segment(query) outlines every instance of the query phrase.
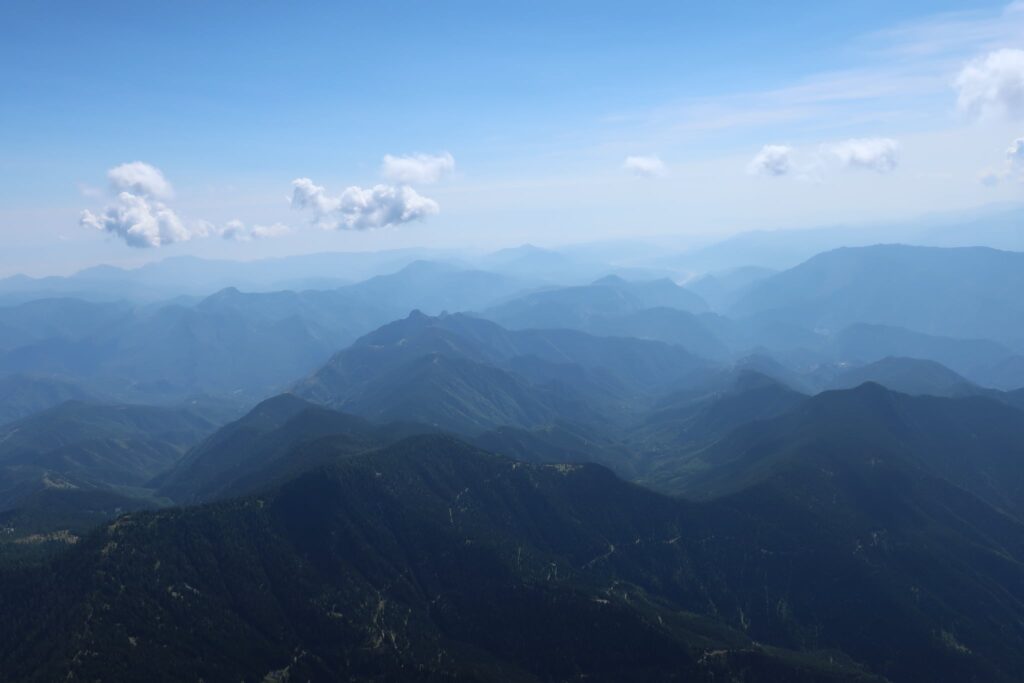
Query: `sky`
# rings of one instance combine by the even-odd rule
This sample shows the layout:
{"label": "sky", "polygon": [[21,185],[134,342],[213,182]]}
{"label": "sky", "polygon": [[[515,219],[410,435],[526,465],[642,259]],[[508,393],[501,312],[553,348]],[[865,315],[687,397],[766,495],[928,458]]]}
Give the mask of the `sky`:
{"label": "sky", "polygon": [[174,255],[246,259],[307,252],[424,246],[490,249],[530,242],[541,245],[660,236],[697,243],[747,230],[877,222],[1024,200],[1024,22],[1024,3],[865,0],[856,3],[754,2],[305,2],[62,2],[6,0],[0,10],[0,273],[63,274],[96,263],[130,265]]}

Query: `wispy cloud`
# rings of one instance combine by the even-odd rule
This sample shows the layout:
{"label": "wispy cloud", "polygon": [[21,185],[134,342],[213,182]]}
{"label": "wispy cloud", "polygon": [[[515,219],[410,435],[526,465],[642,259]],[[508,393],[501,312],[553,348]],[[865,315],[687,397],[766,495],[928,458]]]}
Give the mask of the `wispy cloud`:
{"label": "wispy cloud", "polygon": [[992,51],[1020,46],[1024,32],[1024,2],[1015,2],[1004,9],[940,14],[863,36],[843,49],[855,56],[860,64],[853,68],[820,71],[776,88],[726,92],[708,97],[692,97],[648,109],[620,113],[604,121],[620,135],[629,136],[628,145],[664,146],[708,140],[708,133],[717,133],[736,144],[743,133],[753,136],[759,133],[791,139],[818,135],[840,137],[883,123],[905,127],[943,124],[954,107],[954,85],[964,65]]}
{"label": "wispy cloud", "polygon": [[436,183],[443,177],[453,172],[455,168],[455,159],[449,152],[437,155],[420,154],[401,156],[385,155],[382,162],[381,172],[384,177],[394,183],[407,185]]}
{"label": "wispy cloud", "polygon": [[823,181],[830,170],[834,172],[838,169],[869,170],[884,173],[894,170],[898,164],[899,143],[895,139],[877,137],[873,138],[854,138],[833,142],[824,143],[806,148],[799,148],[787,145],[771,144],[763,146],[746,167],[747,174],[774,177],[792,176],[806,181]]}
{"label": "wispy cloud", "polygon": [[216,230],[223,239],[230,241],[243,242],[284,236],[292,232],[292,227],[282,223],[276,223],[269,225],[256,224],[248,227],[243,221],[236,219],[227,222],[223,228]]}
{"label": "wispy cloud", "polygon": [[623,168],[635,175],[648,178],[661,177],[668,175],[669,168],[659,157],[652,155],[647,156],[627,156],[623,163]]}
{"label": "wispy cloud", "polygon": [[828,145],[827,149],[839,162],[845,168],[873,170],[879,172],[887,172],[897,168],[899,144],[895,140],[888,138],[860,138],[846,140]]}

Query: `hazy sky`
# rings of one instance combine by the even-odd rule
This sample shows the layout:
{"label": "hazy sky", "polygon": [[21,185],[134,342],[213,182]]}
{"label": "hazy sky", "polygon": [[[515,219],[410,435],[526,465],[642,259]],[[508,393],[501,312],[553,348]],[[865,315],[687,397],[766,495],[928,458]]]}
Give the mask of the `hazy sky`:
{"label": "hazy sky", "polygon": [[243,258],[292,253],[417,245],[489,247],[670,234],[697,238],[763,227],[792,227],[893,219],[1023,199],[1024,148],[1024,65],[1024,5],[984,2],[765,3],[761,2],[377,2],[367,3],[57,2],[8,0],[0,5],[0,272],[61,272],[98,262],[129,264],[175,254]]}

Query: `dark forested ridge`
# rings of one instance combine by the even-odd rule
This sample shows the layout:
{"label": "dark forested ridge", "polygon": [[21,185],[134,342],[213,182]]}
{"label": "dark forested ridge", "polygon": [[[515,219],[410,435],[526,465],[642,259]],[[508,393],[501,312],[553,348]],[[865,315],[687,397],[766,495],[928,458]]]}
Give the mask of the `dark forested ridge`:
{"label": "dark forested ridge", "polygon": [[[31,679],[133,674],[151,680],[238,677],[257,680],[279,669],[300,677],[480,677],[717,680],[829,680],[962,681],[981,671],[987,680],[1014,680],[1022,664],[1017,643],[1022,607],[1007,599],[1024,581],[1020,524],[930,475],[916,478],[897,461],[880,466],[852,461],[830,473],[797,471],[716,502],[696,504],[666,498],[623,482],[595,465],[530,465],[492,456],[447,437],[415,437],[388,448],[309,472],[257,497],[187,509],[131,514],[89,536],[42,572],[8,577],[4,625],[24,635],[2,638],[4,668]],[[940,591],[956,584],[956,599]]]}

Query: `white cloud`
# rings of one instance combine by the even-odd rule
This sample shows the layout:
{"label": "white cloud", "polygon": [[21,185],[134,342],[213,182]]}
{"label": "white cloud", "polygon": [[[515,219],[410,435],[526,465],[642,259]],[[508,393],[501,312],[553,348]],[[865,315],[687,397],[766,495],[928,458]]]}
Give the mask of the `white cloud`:
{"label": "white cloud", "polygon": [[986,186],[993,187],[1003,181],[1021,173],[1024,169],[1024,137],[1014,140],[1005,151],[1005,161],[1002,169],[987,169],[981,176],[981,183]]}
{"label": "white cloud", "polygon": [[236,219],[227,222],[224,227],[217,231],[223,239],[238,242],[248,242],[253,240],[277,237],[289,234],[292,230],[289,226],[282,223],[276,223],[269,225],[262,225],[258,224],[248,227],[241,221]]}
{"label": "white cloud", "polygon": [[898,163],[898,156],[899,144],[895,140],[887,138],[862,138],[846,140],[829,146],[828,151],[838,159],[841,165],[847,168],[855,168],[873,170],[879,172],[886,172],[894,170]]}
{"label": "white cloud", "polygon": [[[159,169],[143,162],[130,162],[111,168],[106,175],[115,194],[111,203],[98,213],[88,210],[82,211],[79,222],[82,226],[105,232],[123,239],[128,246],[139,248],[153,248],[215,234],[217,230],[207,221],[199,220],[186,222],[179,217],[176,212],[160,200],[173,196],[173,189]],[[88,196],[96,196],[99,192],[90,192]]]}
{"label": "white cloud", "polygon": [[1001,49],[992,52],[967,64],[958,75],[954,83],[958,93],[957,104],[961,111],[981,119],[988,119],[1000,117],[1017,118],[1024,117],[1024,50],[1014,49]]}
{"label": "white cloud", "polygon": [[1006,159],[1009,164],[1018,165],[1024,164],[1024,138],[1016,138],[1006,150]]}
{"label": "white cloud", "polygon": [[83,226],[89,227],[121,237],[129,246],[142,248],[157,247],[176,242],[186,241],[195,236],[205,235],[205,226],[200,222],[191,229],[185,225],[177,215],[170,208],[158,201],[128,192],[120,192],[117,196],[114,204],[107,206],[99,215],[87,210],[82,212],[80,222]]}
{"label": "white cloud", "polygon": [[627,156],[622,167],[636,175],[649,178],[654,177],[662,177],[668,175],[668,167],[659,157],[651,155],[652,156]]}
{"label": "white cloud", "polygon": [[160,170],[149,164],[139,161],[124,163],[109,170],[107,176],[115,192],[126,192],[139,196],[167,199],[173,197],[173,189]]}
{"label": "white cloud", "polygon": [[270,225],[262,225],[258,224],[254,225],[251,231],[252,238],[257,239],[262,239],[278,237],[288,234],[292,232],[292,228],[285,224],[278,222]]}
{"label": "white cloud", "polygon": [[325,229],[366,230],[396,225],[420,219],[439,213],[440,208],[437,202],[421,195],[408,186],[377,185],[371,188],[348,187],[337,197],[329,196],[323,187],[306,178],[293,180],[293,192],[290,200],[292,208],[311,211],[316,224]]}
{"label": "white cloud", "polygon": [[747,173],[753,175],[766,175],[778,177],[786,175],[792,171],[792,148],[784,145],[765,145],[760,151],[749,163],[747,167]]}
{"label": "white cloud", "polygon": [[454,171],[455,161],[452,155],[448,152],[438,155],[430,155],[422,154],[402,156],[385,155],[382,162],[381,172],[386,179],[399,184],[430,184],[438,182],[442,177]]}

